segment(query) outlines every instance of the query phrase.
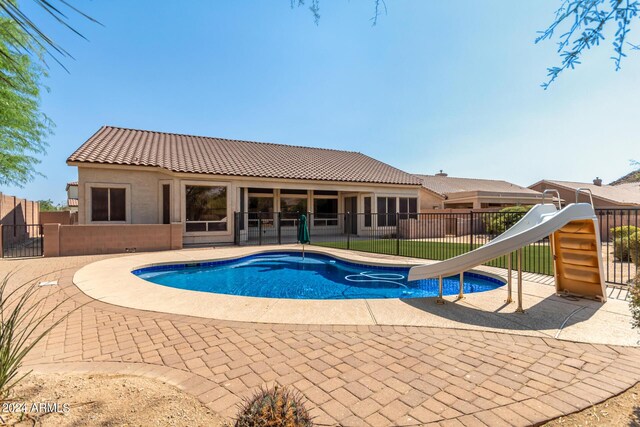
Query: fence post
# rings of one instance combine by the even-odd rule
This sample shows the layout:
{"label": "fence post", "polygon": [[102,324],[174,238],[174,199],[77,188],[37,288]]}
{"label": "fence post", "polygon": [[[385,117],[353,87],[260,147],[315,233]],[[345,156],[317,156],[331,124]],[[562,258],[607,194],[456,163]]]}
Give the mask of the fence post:
{"label": "fence post", "polygon": [[260,213],[257,214],[258,220],[258,230],[259,244],[261,247],[262,243],[262,218],[260,214]]}
{"label": "fence post", "polygon": [[396,255],[399,255],[400,253],[400,238],[399,234],[400,229],[399,224],[399,214],[397,211],[396,213]]}
{"label": "fence post", "polygon": [[234,245],[239,245],[239,216],[238,212],[234,212]]}
{"label": "fence post", "polygon": [[470,246],[469,250],[471,251],[475,248],[473,248],[474,244],[474,225],[475,227],[474,218],[474,213],[472,209],[470,212]]}
{"label": "fence post", "polygon": [[350,212],[347,212],[345,215],[345,220],[347,231],[347,249],[350,249],[350,241],[351,221]]}
{"label": "fence post", "polygon": [[37,238],[39,239],[40,253],[39,255],[42,256],[44,255],[44,241],[43,230],[43,226],[42,224],[38,224],[38,231],[39,235]]}
{"label": "fence post", "polygon": [[281,245],[282,244],[281,237],[281,212],[277,212],[277,239],[278,245]]}

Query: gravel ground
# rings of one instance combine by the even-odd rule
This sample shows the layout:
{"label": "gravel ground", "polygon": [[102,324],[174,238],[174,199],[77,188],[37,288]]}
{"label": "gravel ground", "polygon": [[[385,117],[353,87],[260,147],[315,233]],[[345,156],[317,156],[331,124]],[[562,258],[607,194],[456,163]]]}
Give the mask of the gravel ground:
{"label": "gravel ground", "polygon": [[[14,389],[10,401],[3,402],[0,414],[6,424],[17,426],[72,427],[87,426],[173,426],[180,427],[203,426],[220,427],[224,425],[221,418],[209,410],[196,399],[174,387],[158,381],[134,376],[114,375],[85,375],[31,374]],[[49,413],[38,404],[49,403]],[[27,410],[27,416],[20,417],[19,411]]]}
{"label": "gravel ground", "polygon": [[636,427],[640,427],[640,384],[637,384],[627,391],[602,403],[574,414],[556,419],[544,425],[547,427],[576,427],[593,426],[616,427],[623,426]]}

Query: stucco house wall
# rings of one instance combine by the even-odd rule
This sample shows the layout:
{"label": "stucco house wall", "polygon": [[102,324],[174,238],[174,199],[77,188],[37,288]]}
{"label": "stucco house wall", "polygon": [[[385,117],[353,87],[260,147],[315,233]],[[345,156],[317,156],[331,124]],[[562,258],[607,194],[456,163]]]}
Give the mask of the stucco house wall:
{"label": "stucco house wall", "polygon": [[422,187],[420,190],[420,204],[419,204],[421,212],[426,210],[433,209],[439,209],[444,207],[444,198]]}
{"label": "stucco house wall", "polygon": [[[274,189],[274,211],[279,211],[279,189],[309,190],[308,199],[309,210],[312,211],[313,201],[312,190],[338,191],[338,213],[345,213],[345,198],[354,196],[358,198],[358,213],[364,212],[364,197],[372,197],[372,212],[376,212],[376,197],[414,197],[418,199],[418,207],[421,202],[420,186],[302,180],[244,177],[235,177],[185,173],[178,173],[145,167],[102,165],[86,165],[78,164],[79,203],[79,224],[105,224],[101,222],[92,222],[90,217],[91,207],[91,187],[113,187],[126,189],[126,223],[137,224],[158,224],[162,222],[161,198],[162,184],[169,184],[171,193],[171,223],[183,223],[184,244],[205,243],[233,243],[234,221],[234,213],[248,206],[248,191],[244,191],[244,202],[240,201],[241,188],[265,188]],[[185,186],[199,184],[227,186],[227,230],[218,232],[186,232],[186,226],[184,221],[186,209],[185,200]],[[358,225],[358,233],[365,235],[368,231],[360,217]],[[335,230],[341,229],[340,224]]]}

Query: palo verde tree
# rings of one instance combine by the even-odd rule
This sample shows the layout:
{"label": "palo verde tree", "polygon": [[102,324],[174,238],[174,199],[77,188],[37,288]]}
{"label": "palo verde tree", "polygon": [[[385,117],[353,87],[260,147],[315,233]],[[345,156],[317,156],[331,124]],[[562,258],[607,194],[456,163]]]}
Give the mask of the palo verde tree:
{"label": "palo verde tree", "polygon": [[[32,180],[38,173],[35,168],[39,161],[38,156],[45,154],[46,138],[52,131],[53,123],[40,109],[40,94],[45,88],[42,81],[46,76],[47,57],[52,58],[64,68],[62,60],[72,57],[35,23],[19,6],[17,0],[0,0],[0,185],[13,184],[21,186]],[[59,25],[81,36],[68,22],[68,18],[63,9],[68,9],[92,21],[97,22],[78,10],[65,0],[29,0],[39,7]]]}
{"label": "palo verde tree", "polygon": [[[612,58],[616,72],[621,69],[623,58],[627,56],[626,52],[630,50],[640,50],[640,45],[629,42],[628,38],[632,25],[640,19],[640,1],[636,0],[560,0],[560,5],[556,11],[553,21],[544,31],[540,31],[535,43],[553,39],[557,37],[558,51],[561,61],[559,65],[547,68],[547,80],[540,85],[546,90],[560,75],[563,71],[573,69],[580,63],[584,53],[604,41],[607,31],[613,33],[612,47],[613,53]],[[308,5],[316,23],[320,21],[320,0],[290,0],[292,8]],[[381,14],[387,12],[387,7],[384,0],[373,0],[374,14],[371,19],[372,25],[376,25]]]}
{"label": "palo verde tree", "polygon": [[37,174],[35,167],[39,162],[37,156],[45,153],[46,139],[52,128],[52,123],[46,115],[40,111],[40,97],[43,86],[41,81],[46,75],[41,63],[34,61],[32,55],[15,47],[18,44],[37,52],[37,48],[33,46],[28,36],[17,23],[8,18],[0,16],[0,184],[8,184],[23,185],[33,179]]}
{"label": "palo verde tree", "polygon": [[579,64],[584,53],[588,50],[604,41],[606,31],[614,32],[612,41],[613,53],[612,58],[616,72],[621,69],[623,58],[627,56],[625,52],[631,49],[638,50],[639,46],[628,41],[628,36],[631,30],[631,26],[640,18],[640,2],[635,0],[562,0],[560,7],[556,10],[554,22],[545,30],[541,32],[535,42],[552,39],[559,33],[557,50],[561,58],[561,64],[547,69],[548,80],[541,85],[545,89],[558,78],[563,71],[573,69]]}

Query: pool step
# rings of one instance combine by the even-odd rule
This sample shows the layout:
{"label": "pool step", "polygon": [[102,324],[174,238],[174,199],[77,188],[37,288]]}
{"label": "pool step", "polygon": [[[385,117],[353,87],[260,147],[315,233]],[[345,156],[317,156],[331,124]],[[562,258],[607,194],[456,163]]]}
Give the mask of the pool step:
{"label": "pool step", "polygon": [[606,297],[602,273],[602,264],[599,237],[596,233],[596,228],[594,220],[577,220],[569,223],[554,233],[551,238],[555,270],[556,292],[581,295],[605,301]]}

